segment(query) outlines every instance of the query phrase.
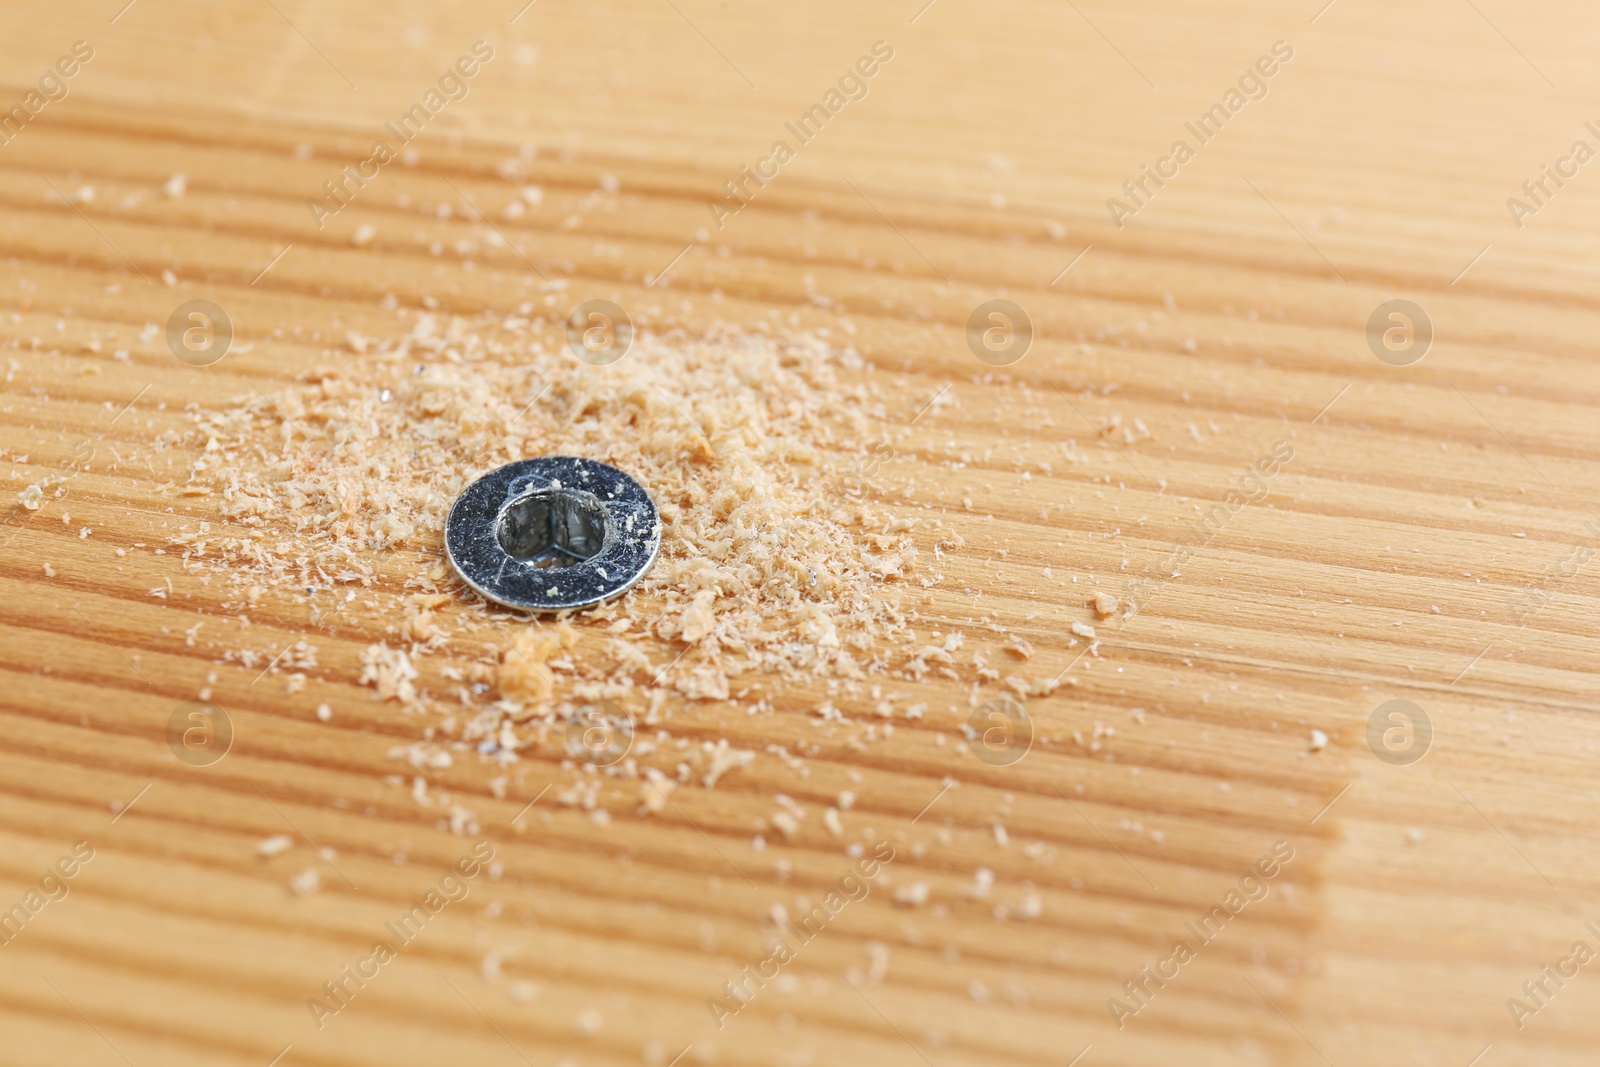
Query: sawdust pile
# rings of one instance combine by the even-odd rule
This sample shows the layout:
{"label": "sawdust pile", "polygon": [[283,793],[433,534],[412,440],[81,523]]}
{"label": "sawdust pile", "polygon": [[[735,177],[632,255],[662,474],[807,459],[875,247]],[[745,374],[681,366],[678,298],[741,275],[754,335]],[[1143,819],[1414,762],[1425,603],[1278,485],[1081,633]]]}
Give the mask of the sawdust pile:
{"label": "sawdust pile", "polygon": [[[435,561],[409,584],[420,586],[404,628],[413,657],[447,639],[438,608],[476,599],[442,562],[441,530],[450,505],[466,483],[496,466],[531,455],[572,454],[606,461],[634,475],[654,496],[664,523],[662,554],[633,592],[582,617],[604,625],[610,655],[583,670],[587,697],[622,698],[635,686],[659,683],[690,699],[728,699],[731,679],[753,669],[791,677],[860,679],[889,667],[887,651],[910,627],[904,597],[934,581],[911,538],[916,522],[872,503],[838,477],[883,419],[882,404],[859,357],[817,337],[719,333],[703,337],[636,335],[633,348],[619,363],[604,368],[583,364],[526,317],[485,316],[471,321],[419,313],[409,334],[382,343],[351,335],[348,354],[284,390],[248,396],[233,410],[195,414],[206,452],[190,473],[191,484],[215,494],[228,521],[257,531],[234,537],[203,529],[188,539],[198,558],[235,583],[321,589],[374,582],[387,553],[412,549]],[[482,606],[474,614],[520,628],[496,680],[506,699],[541,703],[561,696],[547,662],[570,665],[571,635]],[[407,660],[377,650],[367,665],[370,682],[390,695],[413,695]],[[664,642],[686,653],[666,678],[647,650]]]}

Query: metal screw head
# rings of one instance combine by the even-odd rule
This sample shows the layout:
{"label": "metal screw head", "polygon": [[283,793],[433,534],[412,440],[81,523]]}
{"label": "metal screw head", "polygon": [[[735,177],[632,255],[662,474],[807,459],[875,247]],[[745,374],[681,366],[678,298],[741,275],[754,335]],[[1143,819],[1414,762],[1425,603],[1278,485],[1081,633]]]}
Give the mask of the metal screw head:
{"label": "metal screw head", "polygon": [[640,579],[659,553],[662,526],[652,498],[635,479],[609,464],[579,457],[548,456],[516,461],[490,472],[470,484],[454,502],[445,524],[444,540],[451,563],[465,582],[483,596],[502,605],[539,611],[556,611],[593,606],[625,592]]}

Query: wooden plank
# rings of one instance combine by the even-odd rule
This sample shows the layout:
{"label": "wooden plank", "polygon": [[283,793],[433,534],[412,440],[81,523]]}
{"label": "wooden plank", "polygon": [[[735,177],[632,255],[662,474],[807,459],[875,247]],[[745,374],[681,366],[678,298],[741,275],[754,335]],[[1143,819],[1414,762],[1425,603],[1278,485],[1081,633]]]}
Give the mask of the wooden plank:
{"label": "wooden plank", "polygon": [[[1593,1059],[1600,980],[1541,976],[1580,940],[1600,950],[1596,696],[1597,419],[1594,198],[1587,166],[1516,226],[1505,203],[1598,122],[1590,12],[1429,3],[1414,8],[1070,5],[730,8],[707,4],[218,7],[185,1],[108,10],[73,4],[19,14],[0,43],[7,103],[80,38],[96,55],[0,152],[0,545],[0,919],[80,840],[95,854],[2,948],[0,1014],[15,1063],[381,1064],[439,1061],[619,1064],[1585,1064]],[[407,580],[439,559],[432,540],[372,555],[376,578],[335,614],[286,581],[245,596],[171,539],[208,521],[216,537],[249,533],[212,496],[179,494],[201,449],[190,414],[276,394],[322,366],[362,364],[345,337],[400,338],[418,309],[468,317],[527,306],[551,349],[572,304],[613,298],[651,330],[821,331],[860,352],[882,421],[826,446],[825,477],[892,439],[876,503],[941,519],[965,538],[915,600],[919,631],[960,629],[995,662],[1013,632],[1037,650],[1027,669],[1071,681],[1028,705],[1035,746],[1015,765],[987,766],[960,744],[966,708],[1003,690],[975,675],[892,684],[930,707],[886,736],[818,727],[825,686],[762,676],[771,713],[679,701],[671,735],[760,753],[709,789],[693,781],[645,818],[634,781],[600,778],[606,823],[556,800],[577,776],[551,737],[506,770],[470,757],[418,768],[395,754],[439,723],[372,699],[359,656],[404,620]],[[320,230],[306,204],[479,38],[496,49],[461,99]],[[897,851],[870,889],[722,1026],[707,1005],[797,917],[849,871],[844,842],[880,839]],[[1105,207],[1280,39],[1295,57],[1120,228]],[[895,56],[721,228],[707,205],[880,39]],[[497,860],[329,1017],[307,1007],[482,839]],[[508,643],[517,621],[458,603],[439,610],[450,641],[416,664],[434,693]],[[160,332],[175,305],[216,300],[237,324],[236,354],[201,372],[174,361]],[[963,336],[972,309],[997,296],[1022,304],[1038,332],[1026,359],[1002,370],[976,363]],[[165,741],[173,713],[204,691],[233,718],[236,747],[213,766],[185,766]],[[1278,440],[1295,450],[1263,501],[1241,509],[1172,575],[1171,551]],[[1373,309],[1397,297],[1425,307],[1437,339],[1414,366],[1379,363],[1364,336]],[[1389,764],[1368,745],[1369,717],[1394,698],[1422,706],[1436,731],[1426,759]],[[1210,943],[1189,931],[1281,840],[1295,856]],[[1198,954],[1141,1003],[1125,987],[1183,938]],[[266,664],[299,638],[316,643],[318,663],[297,692]],[[1120,625],[1097,619],[1086,599],[1144,588],[1140,611]],[[812,812],[791,840],[771,829],[777,793]],[[836,839],[819,817],[842,789],[857,795]],[[502,216],[523,181],[543,188],[537,211]],[[10,502],[41,478],[53,480],[37,513]],[[579,655],[599,655],[605,638],[581,619]],[[1073,621],[1100,627],[1096,656],[1068,631]],[[256,842],[281,833],[294,847],[263,858]],[[1116,1026],[1109,999],[1141,1009]],[[683,648],[652,640],[652,663]],[[922,882],[925,904],[892,899]],[[311,868],[318,892],[288,888]]]}

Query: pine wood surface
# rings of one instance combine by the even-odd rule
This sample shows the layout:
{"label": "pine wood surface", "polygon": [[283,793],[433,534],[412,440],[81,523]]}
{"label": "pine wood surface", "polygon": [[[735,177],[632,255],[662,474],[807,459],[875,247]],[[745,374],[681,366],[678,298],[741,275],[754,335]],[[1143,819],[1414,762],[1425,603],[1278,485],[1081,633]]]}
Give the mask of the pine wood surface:
{"label": "pine wood surface", "polygon": [[[1484,2],[1281,4],[732,5],[693,0],[615,4],[136,3],[19,8],[0,37],[7,107],[80,39],[95,55],[0,153],[0,478],[6,522],[0,572],[0,909],[18,902],[80,840],[95,854],[0,952],[0,1062],[8,1064],[774,1064],[1593,1064],[1600,1031],[1594,964],[1535,1000],[1523,990],[1600,928],[1596,535],[1598,179],[1586,165],[1517,222],[1506,202],[1600,123],[1593,11]],[[465,314],[537,301],[551,331],[579,299],[613,298],[649,327],[823,328],[861,351],[902,411],[878,499],[948,521],[967,542],[943,561],[919,628],[962,628],[1009,671],[1000,631],[1033,643],[1029,672],[1073,681],[1028,703],[1035,747],[1011,766],[986,765],[957,745],[969,683],[920,683],[937,711],[867,745],[817,740],[818,687],[776,685],[771,717],[684,706],[675,733],[763,751],[754,762],[642,819],[631,782],[608,793],[609,826],[536,796],[571,777],[552,750],[524,760],[499,799],[476,760],[419,772],[389,754],[425,727],[358,684],[360,649],[393,633],[409,575],[438,557],[430,545],[382,555],[382,579],[331,620],[275,589],[242,621],[164,545],[218,506],[173,490],[196,451],[154,447],[192,402],[221,406],[340,358],[346,332],[393,336],[398,305]],[[844,841],[884,838],[896,859],[720,1030],[705,1002],[768,950],[774,905],[799,914],[849,871]],[[496,53],[413,146],[319,230],[305,203],[480,38]],[[481,839],[498,859],[319,1030],[306,1005]],[[879,40],[894,58],[720,230],[706,205]],[[1120,229],[1105,205],[1280,41],[1295,56]],[[1295,857],[1120,1030],[1106,1008],[1280,841]],[[148,329],[188,298],[217,301],[236,323],[235,352],[214,368],[187,368]],[[226,759],[194,768],[173,758],[167,722],[211,675],[237,732]],[[1269,488],[1170,575],[1171,546],[1278,440],[1295,450]],[[1000,370],[976,362],[963,332],[974,307],[996,297],[1023,305],[1038,333],[1025,359]],[[1437,335],[1421,362],[1390,367],[1367,348],[1368,316],[1394,298],[1423,306]],[[1396,698],[1424,708],[1435,736],[1420,762],[1387,764],[1368,746],[1368,717]],[[304,639],[320,650],[304,692],[220,656]],[[499,213],[517,190],[498,168],[527,144],[544,203],[517,221]],[[796,838],[750,843],[782,792],[812,811]],[[1154,592],[1123,626],[1095,618],[1092,589],[1126,597],[1142,577]],[[28,513],[14,494],[52,474],[65,490]],[[841,788],[858,794],[836,839],[819,817]],[[478,833],[451,833],[445,797],[477,813]],[[818,744],[803,775],[767,750]],[[1081,657],[1072,621],[1100,627],[1098,655]],[[839,470],[873,447],[867,439],[837,446]],[[289,878],[318,868],[320,891],[292,894]],[[928,903],[897,906],[891,894],[920,881]],[[292,836],[287,855],[261,858],[257,841]],[[1516,1025],[1507,998],[1544,1005]]]}

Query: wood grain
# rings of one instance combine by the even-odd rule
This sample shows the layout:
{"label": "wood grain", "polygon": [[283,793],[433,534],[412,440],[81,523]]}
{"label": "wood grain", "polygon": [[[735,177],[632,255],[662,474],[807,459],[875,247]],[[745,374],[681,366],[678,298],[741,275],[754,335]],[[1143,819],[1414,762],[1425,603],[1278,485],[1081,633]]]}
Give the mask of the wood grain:
{"label": "wood grain", "polygon": [[[1596,571],[1583,554],[1599,516],[1595,281],[1600,179],[1584,167],[1517,228],[1505,204],[1600,119],[1591,12],[1487,4],[1181,5],[718,5],[707,3],[218,6],[145,0],[127,9],[72,3],[15,14],[0,46],[6,103],[81,38],[96,56],[0,153],[3,557],[0,561],[0,909],[11,907],[79,840],[95,855],[2,951],[0,1060],[8,1064],[722,1063],[727,1064],[1583,1064],[1593,1062],[1600,980],[1585,967],[1518,1028],[1506,1004],[1600,925]],[[408,576],[437,557],[437,545],[382,554],[379,580],[332,619],[273,588],[242,618],[167,542],[219,510],[168,488],[198,453],[158,442],[189,427],[186,404],[227,405],[341,358],[344,335],[403,332],[393,305],[467,315],[534,302],[552,330],[580,298],[614,298],[650,328],[823,329],[860,350],[896,407],[881,502],[943,519],[963,535],[918,625],[965,630],[996,659],[1010,631],[1075,682],[1030,703],[1035,747],[1006,768],[959,751],[966,684],[897,685],[936,709],[870,745],[819,734],[809,714],[823,690],[771,681],[775,714],[757,718],[692,704],[675,713],[678,737],[808,751],[803,772],[768,754],[646,820],[622,783],[604,790],[609,825],[536,796],[571,777],[553,747],[516,765],[501,799],[475,759],[420,772],[390,754],[428,726],[359,686],[359,651],[397,626]],[[794,839],[750,843],[782,792],[816,813],[845,788],[857,793],[845,840],[887,838],[898,853],[873,885],[720,1030],[705,1005],[773,940],[773,907],[803,913],[852,861],[813,816]],[[305,204],[479,38],[497,50],[461,100],[321,230]],[[306,1005],[481,838],[499,859],[319,1029]],[[706,205],[879,39],[896,55],[746,208],[716,229]],[[1104,204],[1281,39],[1296,57],[1124,227]],[[1106,1006],[1282,840],[1295,859],[1120,1030]],[[203,372],[175,362],[151,324],[193,297],[221,303],[238,328],[237,354]],[[1265,500],[1242,508],[1172,576],[1171,548],[1277,440],[1294,447]],[[234,719],[235,748],[214,766],[185,767],[166,745],[169,717],[206,687]],[[966,349],[967,316],[993,297],[1022,304],[1038,334],[1025,360],[994,371]],[[1419,364],[1387,367],[1367,349],[1367,317],[1392,298],[1422,305],[1437,337]],[[1394,698],[1422,706],[1436,733],[1421,762],[1391,766],[1368,748],[1368,717]],[[278,649],[304,636],[320,650],[305,690],[221,656],[229,649]],[[1085,603],[1095,588],[1123,596],[1143,577],[1155,590],[1125,626],[1100,623]],[[515,625],[504,618],[421,664],[427,686]],[[538,211],[504,220],[508,158],[546,192]],[[46,475],[65,479],[37,513],[11,501]],[[1100,625],[1099,655],[1075,661],[1071,622]],[[474,811],[478,833],[451,833],[450,804]],[[898,907],[891,893],[919,881],[929,903]],[[287,881],[311,866],[322,889],[299,897]],[[1531,585],[1548,594],[1521,624],[1514,609]],[[290,853],[264,860],[257,841],[291,835]],[[837,447],[842,468],[872,441]]]}

